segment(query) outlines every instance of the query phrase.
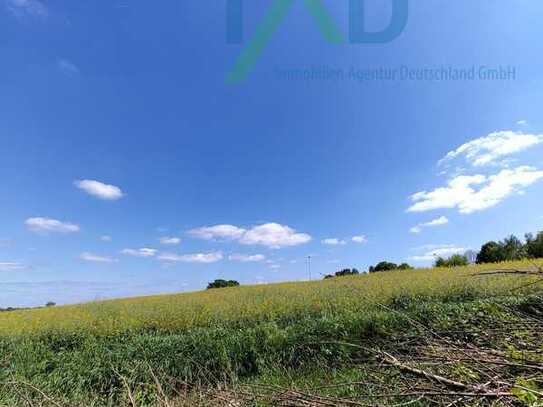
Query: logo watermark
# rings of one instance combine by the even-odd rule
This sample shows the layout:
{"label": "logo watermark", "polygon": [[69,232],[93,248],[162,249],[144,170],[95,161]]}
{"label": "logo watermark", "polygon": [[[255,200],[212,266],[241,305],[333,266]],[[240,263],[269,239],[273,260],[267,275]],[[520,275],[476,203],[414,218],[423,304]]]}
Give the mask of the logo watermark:
{"label": "logo watermark", "polygon": [[346,68],[323,65],[303,68],[275,68],[274,73],[276,79],[288,81],[328,81],[333,82],[350,81],[363,83],[385,81],[393,82],[400,81],[422,81],[437,82],[460,81],[513,81],[517,79],[518,74],[516,66],[499,66],[475,65],[464,67],[447,66],[423,67],[412,67],[405,65],[394,67],[361,68],[353,66]]}
{"label": "logo watermark", "polygon": [[[319,31],[326,42],[334,44],[371,44],[391,42],[401,34],[407,25],[409,6],[409,0],[392,0],[392,11],[389,25],[379,32],[368,32],[366,25],[366,0],[349,0],[349,23],[347,40],[337,23],[323,4],[321,0],[274,0],[269,10],[251,38],[244,46],[233,67],[227,74],[227,82],[236,83],[243,81],[248,75],[258,60],[261,54],[288,13],[295,1],[303,1],[306,10],[313,18]],[[226,27],[226,43],[231,44],[244,44],[243,20],[244,0],[227,0]]]}

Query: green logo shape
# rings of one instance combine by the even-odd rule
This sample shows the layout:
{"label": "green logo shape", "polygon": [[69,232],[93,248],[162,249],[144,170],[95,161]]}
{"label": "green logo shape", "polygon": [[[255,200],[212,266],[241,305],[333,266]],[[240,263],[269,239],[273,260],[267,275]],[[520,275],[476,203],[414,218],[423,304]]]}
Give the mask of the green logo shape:
{"label": "green logo shape", "polygon": [[[250,72],[259,58],[262,52],[290,10],[295,0],[275,0],[271,8],[257,28],[255,34],[244,48],[237,59],[233,68],[228,73],[226,79],[226,83],[238,83],[244,80]],[[304,0],[305,7],[315,20],[318,28],[325,40],[333,44],[341,44],[345,42],[343,35],[327,9],[323,5],[321,0]]]}

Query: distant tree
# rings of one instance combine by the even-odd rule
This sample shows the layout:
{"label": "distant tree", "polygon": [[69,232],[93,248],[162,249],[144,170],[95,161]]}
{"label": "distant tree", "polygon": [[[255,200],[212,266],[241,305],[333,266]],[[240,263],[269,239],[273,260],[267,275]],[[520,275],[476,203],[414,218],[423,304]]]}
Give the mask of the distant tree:
{"label": "distant tree", "polygon": [[386,271],[395,270],[399,269],[397,264],[385,261],[383,261],[379,263],[374,267],[370,267],[369,271],[370,273],[377,272],[381,272]]}
{"label": "distant tree", "polygon": [[437,257],[434,262],[434,267],[438,268],[442,267],[446,267],[446,263],[447,261],[445,258],[441,257]]}
{"label": "distant tree", "polygon": [[352,275],[357,275],[360,273],[359,272],[356,268],[352,268],[352,269],[347,268],[337,272],[333,275],[326,275],[325,274],[324,279],[328,279],[336,277],[342,277]]}
{"label": "distant tree", "polygon": [[335,273],[335,276],[338,277],[353,275],[355,275],[359,274],[359,271],[355,268],[351,269],[347,268],[345,269],[344,269]]}
{"label": "distant tree", "polygon": [[543,258],[543,230],[536,235],[535,239],[531,233],[525,235],[526,240],[525,249],[527,256],[531,258]]}
{"label": "distant tree", "polygon": [[410,270],[414,268],[410,265],[406,263],[403,263],[398,266],[399,271],[400,270]]}
{"label": "distant tree", "polygon": [[502,248],[504,257],[506,261],[520,260],[527,257],[527,253],[523,244],[516,236],[512,235],[505,239],[501,243]]}
{"label": "distant tree", "polygon": [[498,242],[493,241],[485,243],[481,248],[481,250],[477,256],[477,263],[495,263],[505,261],[509,261],[520,260],[528,257],[527,248],[516,236],[512,235],[502,241]]}
{"label": "distant tree", "polygon": [[505,257],[500,243],[493,241],[491,241],[486,243],[482,246],[480,251],[477,256],[476,261],[477,264],[490,263],[497,263],[503,261],[505,261]]}
{"label": "distant tree", "polygon": [[448,268],[464,266],[468,265],[469,263],[468,259],[466,255],[455,254],[448,258],[438,257],[435,262],[433,267],[448,267]]}
{"label": "distant tree", "polygon": [[329,274],[323,277],[326,279],[337,277],[353,276],[361,273],[356,269],[354,268],[350,269],[345,269],[338,271],[332,275],[333,274]]}
{"label": "distant tree", "polygon": [[234,280],[229,280],[217,279],[212,282],[208,284],[207,289],[208,289],[222,288],[240,286],[239,282],[238,282]]}
{"label": "distant tree", "polygon": [[52,307],[56,305],[56,303],[51,301],[48,302],[44,305],[47,307]]}

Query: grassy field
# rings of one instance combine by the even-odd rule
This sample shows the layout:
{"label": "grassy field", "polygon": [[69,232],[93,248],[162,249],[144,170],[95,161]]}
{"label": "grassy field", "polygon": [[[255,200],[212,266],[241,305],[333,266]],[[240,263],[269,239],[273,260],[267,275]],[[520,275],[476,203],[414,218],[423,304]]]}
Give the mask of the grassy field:
{"label": "grassy field", "polygon": [[[379,342],[386,348],[400,335],[424,335],[419,325],[447,330],[478,315],[490,318],[476,320],[475,325],[517,322],[516,311],[502,311],[526,308],[527,304],[540,303],[541,284],[530,284],[537,278],[523,275],[481,275],[485,271],[499,268],[525,269],[543,265],[543,261],[444,269],[402,271],[338,278],[321,281],[240,287],[181,294],[123,299],[76,305],[0,313],[0,405],[110,406],[121,405],[175,405],[165,399],[179,399],[181,388],[188,405],[219,403],[227,396],[217,396],[216,390],[258,383],[262,386],[286,386],[306,379],[315,382],[363,375],[364,368],[352,366],[362,346]],[[254,396],[246,404],[277,404],[263,399],[257,402]],[[355,391],[340,397],[362,397]],[[204,389],[215,389],[212,396]]]}

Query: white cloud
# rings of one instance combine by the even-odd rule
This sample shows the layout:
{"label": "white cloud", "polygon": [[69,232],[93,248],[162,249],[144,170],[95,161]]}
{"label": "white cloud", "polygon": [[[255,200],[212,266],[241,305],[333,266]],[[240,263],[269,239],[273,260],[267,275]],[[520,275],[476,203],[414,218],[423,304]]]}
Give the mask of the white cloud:
{"label": "white cloud", "polygon": [[329,245],[333,246],[340,245],[346,245],[348,242],[348,240],[352,241],[352,242],[360,244],[367,243],[368,239],[365,235],[357,235],[348,239],[332,238],[328,238],[321,240],[321,243],[325,245]]}
{"label": "white cloud", "polygon": [[233,240],[245,245],[262,245],[271,248],[279,248],[289,246],[295,246],[309,242],[312,238],[307,234],[298,232],[288,226],[275,223],[268,223],[256,226],[247,230],[233,225],[223,224],[225,225],[208,226],[190,230],[189,234],[195,237],[206,240]]}
{"label": "white cloud", "polygon": [[0,272],[4,272],[19,271],[27,269],[27,266],[21,263],[17,262],[0,262]]}
{"label": "white cloud", "polygon": [[105,263],[112,263],[118,261],[115,259],[110,257],[97,255],[87,252],[85,252],[80,255],[80,259],[86,261],[90,262]]}
{"label": "white cloud", "polygon": [[143,258],[152,257],[156,255],[157,251],[156,249],[146,248],[141,248],[139,249],[125,249],[121,251],[121,254],[137,257]]}
{"label": "white cloud", "polygon": [[158,256],[159,260],[167,262],[176,262],[199,263],[214,263],[219,261],[223,259],[223,254],[220,252],[213,252],[209,253],[205,253],[189,254],[181,255],[170,253],[163,253]]}
{"label": "white cloud", "polygon": [[25,221],[27,228],[31,231],[37,233],[67,233],[78,232],[81,228],[75,224],[62,222],[54,219],[41,217],[33,217],[35,218],[30,218]]}
{"label": "white cloud", "polygon": [[469,250],[468,248],[458,247],[451,245],[428,245],[418,249],[426,250],[423,254],[411,256],[408,258],[410,261],[421,262],[429,262],[434,261],[438,257],[448,257],[454,254],[462,254]]}
{"label": "white cloud", "polygon": [[528,125],[528,121],[526,120],[518,120],[516,124],[520,126],[524,126]]}
{"label": "white cloud", "polygon": [[311,240],[311,236],[307,234],[298,232],[288,226],[275,223],[266,223],[252,228],[245,232],[239,241],[243,244],[248,245],[262,245],[271,248],[279,248],[289,246],[294,246],[306,243]]}
{"label": "white cloud", "polygon": [[421,232],[423,228],[428,227],[432,227],[444,225],[449,223],[449,219],[444,216],[435,219],[428,222],[418,224],[418,225],[411,228],[410,231],[412,233],[417,234]]}
{"label": "white cloud", "polygon": [[49,15],[48,10],[44,4],[38,0],[5,0],[6,7],[15,17],[19,18],[32,17],[45,18]]}
{"label": "white cloud", "polygon": [[181,243],[181,239],[177,237],[162,237],[159,239],[161,244],[166,245],[177,245]]}
{"label": "white cloud", "polygon": [[70,61],[66,59],[59,59],[57,62],[58,67],[60,71],[69,76],[73,76],[79,74],[80,72],[79,68],[74,64]]}
{"label": "white cloud", "polygon": [[282,267],[278,264],[273,264],[269,265],[269,268],[273,270],[276,270],[281,268]]}
{"label": "white cloud", "polygon": [[261,254],[250,255],[238,254],[233,254],[229,256],[229,260],[233,261],[248,262],[258,262],[263,261],[265,260],[265,256]]}
{"label": "white cloud", "polygon": [[449,219],[444,216],[442,216],[433,220],[422,224],[422,226],[429,227],[444,225],[449,223]]}
{"label": "white cloud", "polygon": [[356,243],[367,243],[368,239],[367,240],[367,236],[363,235],[359,235],[357,236],[353,236],[351,240]]}
{"label": "white cloud", "polygon": [[421,233],[422,229],[420,228],[422,227],[416,226],[409,228],[410,233],[417,234]]}
{"label": "white cloud", "polygon": [[345,245],[348,243],[344,240],[343,240],[336,238],[329,238],[321,240],[323,241],[320,242],[325,245]]}
{"label": "white cloud", "polygon": [[112,185],[105,184],[101,182],[94,180],[79,180],[74,182],[74,185],[78,188],[83,190],[89,194],[100,199],[107,200],[117,200],[123,197],[124,195],[122,191],[119,187]]}
{"label": "white cloud", "polygon": [[543,178],[543,172],[528,166],[521,166],[514,169],[505,169],[494,175],[489,176],[479,175],[468,176],[464,175],[455,177],[448,182],[447,186],[438,188],[430,192],[422,191],[410,196],[414,204],[408,208],[408,212],[421,212],[444,208],[457,208],[460,213],[468,214],[495,206],[507,197],[514,193],[523,192],[523,189]]}
{"label": "white cloud", "polygon": [[240,228],[236,226],[225,224],[221,224],[223,225],[207,226],[198,228],[190,230],[189,234],[197,238],[207,240],[222,239],[226,239],[233,240],[238,239],[245,233],[245,229]]}
{"label": "white cloud", "polygon": [[543,142],[543,135],[525,134],[521,132],[516,132],[509,130],[491,133],[487,136],[475,139],[462,145],[455,150],[449,152],[443,159],[439,161],[438,165],[446,164],[455,159],[462,157],[470,164],[476,167],[482,166],[494,163],[499,159],[525,150]]}
{"label": "white cloud", "polygon": [[100,237],[100,240],[106,242],[111,242],[112,240],[112,238],[111,237],[107,235],[104,235]]}

